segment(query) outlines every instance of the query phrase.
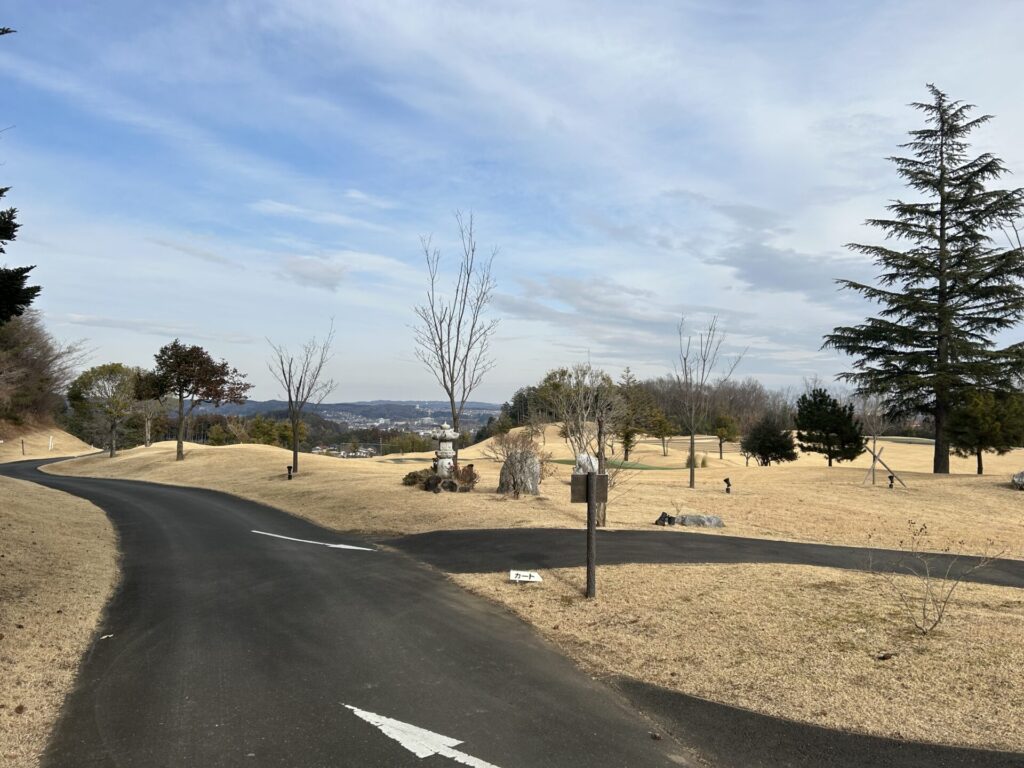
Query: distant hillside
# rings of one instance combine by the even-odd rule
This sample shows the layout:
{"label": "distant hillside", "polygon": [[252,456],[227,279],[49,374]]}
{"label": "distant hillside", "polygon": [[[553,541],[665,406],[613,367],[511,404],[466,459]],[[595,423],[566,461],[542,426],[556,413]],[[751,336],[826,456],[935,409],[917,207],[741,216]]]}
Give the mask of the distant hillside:
{"label": "distant hillside", "polygon": [[[450,411],[448,403],[443,401],[405,401],[375,400],[343,403],[324,403],[317,406],[310,405],[307,410],[335,422],[354,424],[379,421],[411,423],[419,421],[435,423],[450,420]],[[258,401],[250,400],[241,405],[226,404],[215,411],[220,414],[246,416],[279,412],[287,409],[287,402],[279,400]],[[485,423],[488,417],[500,413],[500,404],[472,401],[466,404],[463,419],[466,427]],[[213,407],[203,406],[201,410],[205,412],[214,412]]]}

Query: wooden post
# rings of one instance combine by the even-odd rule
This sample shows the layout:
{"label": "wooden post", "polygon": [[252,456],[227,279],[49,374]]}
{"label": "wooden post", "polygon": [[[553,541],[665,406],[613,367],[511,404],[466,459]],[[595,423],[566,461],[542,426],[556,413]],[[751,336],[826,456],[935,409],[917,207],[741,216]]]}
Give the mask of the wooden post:
{"label": "wooden post", "polygon": [[588,599],[596,597],[596,530],[597,492],[596,473],[588,471],[586,480],[587,489],[587,574],[586,595]]}

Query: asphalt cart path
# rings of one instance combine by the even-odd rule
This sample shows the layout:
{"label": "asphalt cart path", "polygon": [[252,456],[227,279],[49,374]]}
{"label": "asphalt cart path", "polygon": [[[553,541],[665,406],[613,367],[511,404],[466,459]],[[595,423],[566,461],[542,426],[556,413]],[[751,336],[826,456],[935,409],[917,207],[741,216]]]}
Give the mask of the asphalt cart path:
{"label": "asphalt cart path", "polygon": [[[175,766],[473,766],[480,768],[567,766],[655,766],[951,768],[958,766],[1024,768],[1024,755],[899,741],[826,729],[742,710],[625,679],[595,682],[510,614],[453,586],[435,568],[465,572],[580,565],[583,561],[583,532],[553,529],[446,531],[381,541],[329,531],[272,508],[216,492],[128,481],[69,477],[39,473],[40,461],[0,465],[0,474],[29,480],[88,499],[108,513],[120,537],[123,577],[98,629],[43,759],[44,768]],[[599,534],[599,562],[777,562],[860,569],[890,563],[897,553],[842,547],[660,531],[609,531]],[[976,580],[1024,588],[1024,562],[1005,559],[971,576]]]}
{"label": "asphalt cart path", "polygon": [[620,693],[589,678],[521,622],[486,601],[467,594],[435,571],[399,553],[383,551],[365,540],[333,533],[274,509],[215,492],[127,481],[63,477],[37,472],[38,461],[0,466],[1,474],[32,481],[88,499],[108,513],[120,537],[122,581],[106,611],[43,759],[46,768],[217,766],[287,766],[291,768],[341,766],[474,766],[478,768],[561,766],[670,766],[684,761],[672,739],[652,740],[652,723],[634,711]]}

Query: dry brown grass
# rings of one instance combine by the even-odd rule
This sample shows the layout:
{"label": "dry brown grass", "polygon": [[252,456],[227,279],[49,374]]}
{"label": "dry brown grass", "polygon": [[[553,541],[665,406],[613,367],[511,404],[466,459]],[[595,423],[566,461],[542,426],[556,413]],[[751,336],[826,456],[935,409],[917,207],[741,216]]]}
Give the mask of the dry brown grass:
{"label": "dry brown grass", "polygon": [[[1024,710],[1024,642],[1024,591],[966,584],[946,624],[926,639],[913,634],[888,588],[867,574],[789,566],[743,565],[601,567],[599,602],[580,601],[582,573],[577,569],[552,570],[541,587],[509,587],[505,574],[457,576],[455,581],[509,606],[594,671],[626,675],[712,699],[811,722],[892,736],[1011,749],[1024,749],[1024,733],[1015,727]],[[993,476],[930,476],[930,446],[886,443],[886,456],[911,486],[909,490],[863,486],[863,467],[828,469],[817,456],[779,467],[747,467],[735,456],[698,472],[698,489],[687,489],[685,471],[651,470],[626,473],[613,491],[608,520],[612,528],[648,529],[661,511],[673,511],[673,501],[685,509],[724,516],[729,534],[859,545],[896,546],[906,535],[908,518],[928,525],[933,543],[962,542],[963,551],[1024,556],[1024,497],[1009,487],[1008,474],[1024,466],[1024,452],[988,460]],[[475,448],[462,452],[462,462],[475,461],[483,479],[474,494],[432,494],[399,485],[404,473],[427,466],[428,454],[368,461],[304,455],[301,474],[289,482],[284,478],[289,452],[265,446],[189,447],[186,462],[174,462],[172,442],[129,451],[112,460],[100,455],[63,463],[50,469],[67,474],[132,478],[215,489],[267,503],[335,529],[396,534],[463,528],[583,525],[585,507],[568,503],[568,467],[560,465],[542,487],[545,497],[505,500],[494,493],[499,467]],[[660,446],[646,445],[635,458],[646,465],[682,465],[683,451],[660,458]],[[567,458],[568,450],[549,432],[546,449]],[[889,661],[877,661],[873,655],[882,650],[899,652]],[[725,495],[721,481],[728,474],[735,492]]]}
{"label": "dry brown grass", "polygon": [[0,477],[0,764],[26,767],[38,765],[38,758],[64,698],[73,681],[81,657],[92,636],[102,608],[112,590],[116,573],[116,544],[114,530],[103,512],[84,500],[26,482]]}
{"label": "dry brown grass", "polygon": [[[582,600],[583,568],[545,571],[542,585],[509,585],[506,573],[451,576],[459,584],[507,606],[596,674],[624,675],[697,696],[806,722],[892,737],[1024,752],[1024,590],[963,583],[945,624],[926,638],[911,632],[902,610],[885,584],[868,574],[831,569],[780,565],[627,565],[600,567],[597,601]],[[874,658],[882,650],[898,654],[887,661]]]}
{"label": "dry brown grass", "polygon": [[[723,465],[716,458],[707,469],[698,470],[698,488],[689,490],[685,470],[626,471],[612,494],[607,516],[611,528],[648,529],[662,511],[674,512],[673,502],[688,511],[721,515],[727,524],[723,534],[853,545],[897,546],[906,533],[909,518],[928,525],[933,542],[975,553],[1001,551],[1008,557],[1024,557],[1024,496],[1009,486],[1009,469],[1024,466],[1024,451],[990,459],[993,475],[953,475],[939,477],[924,473],[904,472],[910,490],[862,485],[863,468],[827,467],[814,456],[789,465],[766,467]],[[495,494],[500,465],[485,458],[476,446],[462,453],[463,462],[474,461],[483,479],[475,493],[433,495],[399,484],[404,473],[427,466],[426,454],[395,459],[340,459],[304,454],[301,473],[291,483],[284,478],[290,452],[272,447],[254,445],[215,447],[189,445],[186,462],[173,461],[173,442],[125,451],[115,459],[95,455],[49,468],[48,472],[140,479],[221,490],[270,504],[334,529],[392,534],[414,533],[440,529],[500,527],[572,527],[584,524],[585,507],[569,504],[569,466],[555,465],[555,475],[544,480],[542,497],[508,501]],[[897,466],[929,465],[931,446],[886,444]],[[548,437],[546,450],[568,454],[561,441]],[[722,477],[730,476],[735,490],[728,496],[723,491]],[[655,459],[641,455],[643,462],[653,463]]]}
{"label": "dry brown grass", "polygon": [[[34,427],[26,429],[18,429],[8,426],[0,429],[0,463],[5,463],[24,460],[76,456],[92,452],[96,449],[60,429],[49,427]],[[53,451],[49,447],[49,440],[52,436],[54,443]],[[24,453],[22,453],[22,441],[24,441]]]}

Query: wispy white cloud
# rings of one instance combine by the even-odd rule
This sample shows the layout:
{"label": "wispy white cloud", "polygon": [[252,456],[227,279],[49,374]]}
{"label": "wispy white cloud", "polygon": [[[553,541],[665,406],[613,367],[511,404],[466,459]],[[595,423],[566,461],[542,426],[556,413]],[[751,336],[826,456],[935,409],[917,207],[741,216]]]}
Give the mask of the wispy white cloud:
{"label": "wispy white cloud", "polygon": [[347,189],[344,194],[345,199],[349,200],[361,205],[386,210],[396,208],[396,203],[390,200],[355,189]]}
{"label": "wispy white cloud", "polygon": [[[410,307],[422,290],[417,235],[434,232],[444,254],[457,251],[450,211],[475,209],[482,243],[501,245],[495,313],[504,315],[502,361],[492,378],[495,397],[583,349],[611,366],[640,359],[654,371],[670,361],[675,317],[718,312],[736,345],[752,339],[748,370],[779,379],[834,372],[844,363],[819,349],[821,334],[867,309],[834,290],[834,277],[871,278],[871,264],[842,250],[843,243],[875,237],[860,224],[903,191],[885,158],[919,119],[906,106],[929,80],[999,116],[979,136],[978,150],[991,149],[1024,172],[1024,103],[1015,96],[1024,5],[926,2],[826,4],[573,0],[495,5],[405,0],[256,0],[246,4],[194,4],[152,18],[144,5],[129,13],[102,2],[69,7],[62,22],[40,10],[24,26],[40,33],[0,45],[0,70],[16,87],[16,103],[4,105],[5,120],[46,119],[48,131],[13,131],[9,172],[26,221],[18,247],[40,265],[52,311],[127,323],[148,315],[162,333],[179,327],[175,319],[219,312],[215,325],[237,317],[258,338],[269,330],[302,337],[310,315],[351,311],[353,326],[368,323],[348,347],[351,358],[415,391],[432,386],[428,375],[408,368]],[[97,273],[120,261],[122,290],[104,306],[92,300],[105,281]],[[190,269],[167,271],[168,248],[198,261],[203,281]],[[117,30],[100,39],[68,31],[99,26],[116,11]],[[298,319],[276,308],[299,304],[306,310]]]}
{"label": "wispy white cloud", "polygon": [[195,258],[213,264],[242,268],[241,264],[210,250],[205,249],[186,243],[177,242],[161,238],[149,238],[150,242],[163,247]]}
{"label": "wispy white cloud", "polygon": [[354,251],[338,251],[315,255],[293,255],[285,258],[282,268],[282,274],[302,286],[335,291],[349,278],[355,289],[371,289],[376,286],[383,285],[409,285],[417,282],[417,277],[408,265],[395,259],[377,254]]}
{"label": "wispy white cloud", "polygon": [[166,338],[180,338],[187,341],[192,340],[227,342],[233,344],[249,344],[256,340],[251,335],[213,332],[191,326],[134,318],[122,318],[70,313],[63,316],[57,315],[55,319],[67,322],[73,325],[120,330],[129,332]]}
{"label": "wispy white cloud", "polygon": [[314,210],[291,204],[273,200],[264,199],[251,204],[251,209],[256,212],[272,216],[297,219],[315,224],[347,228],[367,229],[380,232],[387,231],[386,227],[364,220],[333,211]]}

